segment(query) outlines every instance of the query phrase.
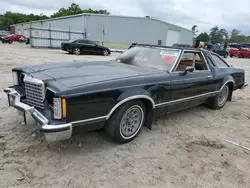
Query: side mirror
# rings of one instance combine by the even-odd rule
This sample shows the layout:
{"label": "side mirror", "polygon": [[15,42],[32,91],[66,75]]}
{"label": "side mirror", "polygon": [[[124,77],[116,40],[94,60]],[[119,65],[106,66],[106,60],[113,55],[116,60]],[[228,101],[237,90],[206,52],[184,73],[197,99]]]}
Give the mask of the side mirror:
{"label": "side mirror", "polygon": [[184,73],[186,74],[188,72],[193,72],[194,71],[194,67],[190,66],[187,66],[185,69]]}

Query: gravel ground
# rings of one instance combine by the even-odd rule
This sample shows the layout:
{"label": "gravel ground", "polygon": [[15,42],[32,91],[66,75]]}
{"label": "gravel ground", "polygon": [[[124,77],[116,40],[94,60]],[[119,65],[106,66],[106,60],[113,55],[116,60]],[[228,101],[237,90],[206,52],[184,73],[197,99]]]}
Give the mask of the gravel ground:
{"label": "gravel ground", "polygon": [[[145,128],[135,140],[127,144],[120,145],[114,142],[102,131],[75,134],[71,140],[53,143],[47,143],[36,129],[28,127],[23,124],[22,119],[13,108],[8,108],[6,95],[0,91],[0,187],[19,187],[29,188],[44,187],[55,188],[72,187],[76,188],[85,187],[166,187],[170,188],[175,187],[220,188],[224,187],[231,188],[245,188],[250,187],[250,152],[239,147],[225,142],[224,139],[228,139],[246,146],[250,148],[250,91],[248,87],[242,91],[236,91],[233,96],[233,101],[226,104],[223,109],[216,111],[201,106],[166,116],[156,120],[151,131]],[[2,89],[12,84],[11,69],[17,66],[59,61],[88,59],[92,60],[111,59],[115,54],[111,57],[91,56],[79,56],[69,55],[59,50],[37,49],[31,49],[25,44],[0,44],[0,88]],[[246,71],[246,80],[250,83],[250,59],[227,58],[228,62],[237,67],[243,67]]]}

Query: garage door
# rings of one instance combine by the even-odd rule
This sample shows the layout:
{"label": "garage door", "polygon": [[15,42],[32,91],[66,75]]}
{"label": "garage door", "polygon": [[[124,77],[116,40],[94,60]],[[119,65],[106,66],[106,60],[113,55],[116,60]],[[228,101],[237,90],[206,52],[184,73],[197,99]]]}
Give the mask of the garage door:
{"label": "garage door", "polygon": [[175,30],[168,30],[167,35],[166,44],[167,46],[171,46],[176,43],[179,43],[180,36],[180,32]]}

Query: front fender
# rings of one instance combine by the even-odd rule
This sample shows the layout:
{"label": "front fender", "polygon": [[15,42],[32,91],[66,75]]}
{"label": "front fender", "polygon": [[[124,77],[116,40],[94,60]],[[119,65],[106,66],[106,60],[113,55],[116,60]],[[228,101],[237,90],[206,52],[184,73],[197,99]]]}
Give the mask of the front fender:
{"label": "front fender", "polygon": [[148,107],[147,110],[147,115],[146,117],[145,126],[151,129],[151,125],[153,120],[153,111],[155,107],[155,100],[157,96],[156,96],[157,94],[156,93],[154,97],[150,92],[149,92],[143,89],[138,89],[134,90],[128,90],[123,93],[118,97],[117,101],[119,101],[111,110],[109,114],[107,115],[107,119],[111,118],[110,117],[117,108],[123,104],[129,101],[137,99],[143,99],[149,101],[152,107]]}

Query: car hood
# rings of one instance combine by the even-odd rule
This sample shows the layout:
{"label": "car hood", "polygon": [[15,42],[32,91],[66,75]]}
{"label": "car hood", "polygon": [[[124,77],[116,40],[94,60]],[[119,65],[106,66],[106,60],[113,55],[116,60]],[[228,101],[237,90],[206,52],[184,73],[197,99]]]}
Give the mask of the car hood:
{"label": "car hood", "polygon": [[89,62],[77,62],[55,63],[51,63],[43,65],[32,66],[28,67],[29,71],[28,72],[35,77],[39,74],[45,75],[52,79],[46,79],[54,82],[55,81],[60,83],[69,88],[73,88],[75,87],[108,81],[113,80],[122,79],[141,76],[158,73],[162,71],[150,69],[137,67],[132,65],[128,65],[111,61],[99,62]]}

